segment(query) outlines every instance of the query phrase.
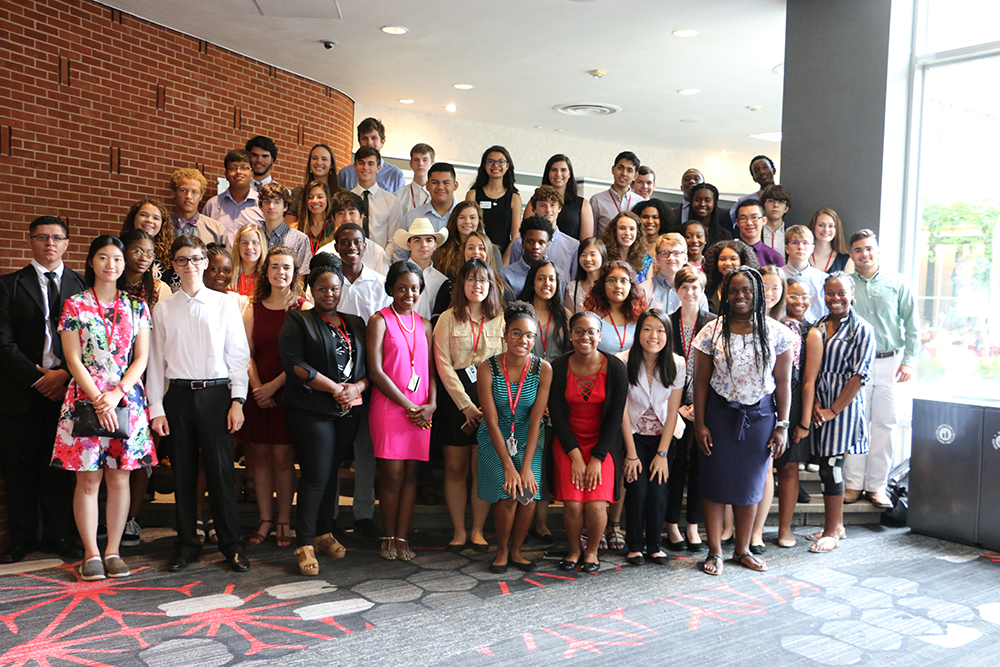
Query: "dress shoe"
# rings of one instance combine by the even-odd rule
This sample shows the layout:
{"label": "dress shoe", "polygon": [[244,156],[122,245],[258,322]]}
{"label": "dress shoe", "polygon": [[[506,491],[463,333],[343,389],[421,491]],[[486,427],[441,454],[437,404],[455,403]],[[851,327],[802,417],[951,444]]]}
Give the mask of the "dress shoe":
{"label": "dress shoe", "polygon": [[382,537],[382,532],[371,518],[366,519],[355,519],[353,527],[354,535],[363,537],[369,539],[378,539]]}
{"label": "dress shoe", "polygon": [[489,572],[496,574],[502,574],[506,573],[507,569],[507,564],[499,565],[492,563],[490,563],[488,567]]}
{"label": "dress shoe", "polygon": [[810,494],[800,484],[799,487],[797,501],[798,504],[808,504],[811,500]]}
{"label": "dress shoe", "polygon": [[83,557],[85,553],[81,545],[74,541],[69,539],[64,538],[53,541],[42,541],[39,546],[39,550],[49,553],[54,553],[65,559],[78,559]]}
{"label": "dress shoe", "polygon": [[561,571],[573,571],[578,567],[579,563],[578,561],[572,561],[564,558],[559,561],[557,568]]}
{"label": "dress shoe", "polygon": [[509,563],[511,565],[525,573],[532,573],[536,572],[537,568],[536,564],[532,561],[529,561],[522,563],[516,561],[510,560]]}
{"label": "dress shoe", "polygon": [[0,563],[7,564],[23,561],[29,554],[36,550],[36,545],[19,543],[11,544],[0,553]]}
{"label": "dress shoe", "polygon": [[891,500],[884,492],[869,492],[867,495],[869,500],[875,507],[883,509],[892,509],[893,505]]}
{"label": "dress shoe", "polygon": [[226,559],[229,566],[234,572],[243,573],[247,572],[250,568],[250,563],[246,556],[239,552],[237,552],[227,557]]}
{"label": "dress shoe", "polygon": [[668,538],[666,546],[668,550],[675,552],[683,551],[686,545],[686,541],[687,540],[683,539],[677,542],[674,542]]}
{"label": "dress shoe", "polygon": [[641,553],[636,555],[626,557],[626,562],[632,565],[637,566],[641,566],[645,564],[644,556]]}
{"label": "dress shoe", "polygon": [[646,561],[650,562],[656,565],[665,565],[670,563],[670,557],[664,553],[665,554],[659,555],[655,555],[647,553],[645,557]]}
{"label": "dress shoe", "polygon": [[845,505],[854,503],[858,501],[862,496],[863,492],[859,490],[850,489],[846,489],[844,493],[843,502]]}
{"label": "dress shoe", "polygon": [[168,562],[167,567],[167,571],[176,572],[185,569],[190,563],[197,562],[200,558],[196,555],[189,555],[178,550]]}
{"label": "dress shoe", "polygon": [[581,572],[588,573],[593,573],[599,571],[600,567],[600,561],[596,562],[583,562],[580,567]]}

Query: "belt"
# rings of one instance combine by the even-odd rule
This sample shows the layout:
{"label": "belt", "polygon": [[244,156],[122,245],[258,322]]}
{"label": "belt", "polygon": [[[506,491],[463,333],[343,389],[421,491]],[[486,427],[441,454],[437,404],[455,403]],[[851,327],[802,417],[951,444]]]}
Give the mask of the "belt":
{"label": "belt", "polygon": [[192,390],[198,390],[221,386],[228,386],[231,381],[227,378],[219,379],[196,380],[182,379],[171,379],[169,382],[171,386],[181,387]]}
{"label": "belt", "polygon": [[901,348],[896,350],[888,352],[880,352],[875,355],[876,359],[880,359],[892,357],[899,353],[903,349]]}

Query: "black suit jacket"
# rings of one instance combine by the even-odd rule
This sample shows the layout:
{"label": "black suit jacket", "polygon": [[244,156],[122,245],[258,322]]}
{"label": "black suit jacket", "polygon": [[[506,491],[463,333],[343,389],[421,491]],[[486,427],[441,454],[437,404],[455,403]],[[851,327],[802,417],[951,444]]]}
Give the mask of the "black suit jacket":
{"label": "black suit jacket", "polygon": [[[20,415],[27,411],[38,392],[30,387],[42,376],[35,366],[42,364],[46,322],[43,310],[44,301],[36,270],[29,264],[20,270],[0,277],[0,414],[10,416]],[[62,301],[86,289],[83,276],[64,266],[60,292]],[[52,350],[60,360],[60,366],[64,363],[59,336],[55,334]]]}
{"label": "black suit jacket", "polygon": [[[327,324],[315,309],[305,311],[291,311],[287,313],[279,339],[279,352],[286,380],[282,396],[282,405],[329,415],[340,413],[341,408],[330,393],[314,390],[303,383],[294,373],[295,365],[310,371],[310,381],[317,373],[336,378],[336,342]],[[365,356],[365,324],[361,318],[349,314],[339,313],[346,326],[352,345],[352,356],[353,366],[350,381],[355,383],[366,375]]]}

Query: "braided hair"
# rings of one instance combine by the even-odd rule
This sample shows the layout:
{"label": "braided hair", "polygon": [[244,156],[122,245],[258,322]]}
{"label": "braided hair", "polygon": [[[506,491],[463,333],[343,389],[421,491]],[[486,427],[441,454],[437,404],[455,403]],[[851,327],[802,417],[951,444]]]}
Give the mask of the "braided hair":
{"label": "braided hair", "polygon": [[753,291],[753,298],[751,320],[753,326],[752,330],[755,364],[762,372],[770,366],[771,356],[767,325],[766,306],[764,298],[764,288],[761,274],[754,268],[747,266],[735,267],[723,280],[722,287],[721,316],[721,324],[716,335],[721,335],[723,339],[723,344],[727,365],[731,373],[732,361],[730,348],[731,334],[730,310],[728,296],[730,284],[735,276],[744,276],[750,281]]}
{"label": "braided hair", "polygon": [[[855,291],[855,282],[852,276],[843,271],[834,271],[827,275],[824,281],[824,299],[825,297],[825,286],[831,280],[840,280],[843,284],[851,289],[852,295]],[[847,334],[848,338],[852,338],[858,325],[857,321],[859,318],[854,307],[854,299],[852,298],[848,313],[845,317],[849,328]],[[822,317],[821,321],[825,323],[829,315]]]}

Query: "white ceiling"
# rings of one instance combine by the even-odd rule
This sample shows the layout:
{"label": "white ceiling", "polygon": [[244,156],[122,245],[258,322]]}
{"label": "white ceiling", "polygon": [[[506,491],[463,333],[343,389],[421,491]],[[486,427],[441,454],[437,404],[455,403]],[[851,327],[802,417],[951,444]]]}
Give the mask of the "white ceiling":
{"label": "white ceiling", "polygon": [[[709,0],[699,3],[675,0],[326,0],[101,0],[108,5],[334,87],[362,103],[448,116],[443,107],[454,102],[460,118],[524,129],[560,130],[569,135],[633,146],[696,151],[778,152],[776,145],[748,136],[780,130],[782,79],[772,71],[784,58],[785,0]],[[571,103],[600,103],[621,106],[622,112],[606,117],[570,117],[554,112],[553,106]],[[400,37],[382,33],[380,26],[403,25],[410,31]],[[695,38],[675,38],[670,32],[684,27],[700,31]],[[592,69],[608,70],[599,81],[586,73]],[[675,91],[692,88],[703,92],[683,97]],[[473,90],[455,90],[455,83],[473,84]],[[323,40],[338,42],[333,50],[324,50]],[[399,98],[416,100],[411,106],[400,105]]]}

